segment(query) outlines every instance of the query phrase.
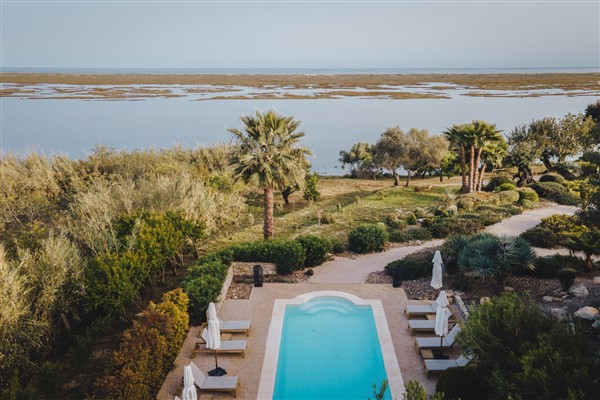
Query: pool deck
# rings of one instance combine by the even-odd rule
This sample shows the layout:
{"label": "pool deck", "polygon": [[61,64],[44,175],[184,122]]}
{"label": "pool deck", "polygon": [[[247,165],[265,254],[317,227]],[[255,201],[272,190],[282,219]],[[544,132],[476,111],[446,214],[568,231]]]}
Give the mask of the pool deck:
{"label": "pool deck", "polygon": [[[409,332],[407,319],[404,313],[404,308],[408,301],[402,288],[394,288],[390,285],[364,284],[324,284],[316,283],[296,284],[274,283],[265,285],[261,288],[253,288],[249,300],[225,300],[218,314],[223,319],[251,319],[251,328],[249,336],[242,334],[235,334],[231,339],[246,339],[248,343],[245,358],[239,355],[219,355],[219,365],[227,370],[229,376],[238,376],[241,384],[236,398],[243,399],[257,399],[265,355],[270,324],[276,299],[292,299],[299,295],[311,292],[329,290],[346,292],[359,297],[364,300],[380,300],[384,310],[395,353],[403,380],[419,380],[431,394],[435,389],[435,379],[426,377],[421,357],[417,351],[414,338]],[[174,396],[181,394],[183,367],[192,361],[204,372],[214,368],[214,357],[209,354],[192,354],[199,328],[193,326],[175,362],[175,368],[169,375],[158,396],[159,400],[172,400]],[[229,399],[234,397],[228,394],[202,393],[201,399]],[[419,302],[410,301],[411,305]]]}

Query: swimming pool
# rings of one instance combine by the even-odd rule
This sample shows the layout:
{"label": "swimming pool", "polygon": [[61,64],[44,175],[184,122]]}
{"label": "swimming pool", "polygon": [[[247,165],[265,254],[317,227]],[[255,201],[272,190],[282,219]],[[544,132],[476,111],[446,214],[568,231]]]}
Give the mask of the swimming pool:
{"label": "swimming pool", "polygon": [[323,291],[309,293],[290,300],[277,300],[274,308],[258,395],[258,399],[319,399],[366,399],[373,396],[372,383],[380,385],[383,378],[387,378],[391,386],[386,393],[386,399],[397,398],[403,390],[403,384],[382,305],[379,300],[364,300],[344,292]]}

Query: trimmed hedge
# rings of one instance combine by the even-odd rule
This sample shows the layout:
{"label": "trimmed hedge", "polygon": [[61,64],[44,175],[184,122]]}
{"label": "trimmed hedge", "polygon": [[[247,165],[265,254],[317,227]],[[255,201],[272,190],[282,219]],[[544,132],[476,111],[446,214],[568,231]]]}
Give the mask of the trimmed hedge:
{"label": "trimmed hedge", "polygon": [[555,182],[539,182],[529,186],[540,196],[556,202],[563,205],[576,205],[579,203],[580,197],[577,193],[573,192],[569,192],[567,188],[560,184]]}
{"label": "trimmed hedge", "polygon": [[565,182],[565,178],[558,174],[544,174],[546,175],[542,175],[539,179],[539,182],[555,182],[561,184]]}
{"label": "trimmed hedge", "polygon": [[518,191],[514,190],[505,190],[507,191],[502,191],[497,193],[499,203],[504,204],[513,204],[518,202],[520,198],[520,195]]}
{"label": "trimmed hedge", "polygon": [[234,260],[246,262],[268,262],[275,263],[276,267],[277,274],[289,274],[296,270],[303,269],[305,258],[304,250],[301,244],[295,241],[285,241],[275,239],[275,240],[251,242],[232,247]]}
{"label": "trimmed hedge", "polygon": [[517,190],[519,194],[519,204],[523,204],[525,201],[529,201],[533,203],[539,201],[539,197],[537,193],[533,189],[529,188],[521,188]]}
{"label": "trimmed hedge", "polygon": [[305,235],[297,238],[296,240],[303,248],[305,254],[304,267],[312,267],[320,265],[327,260],[328,253],[332,252],[332,246],[329,241],[320,237],[312,235]]}
{"label": "trimmed hedge", "polygon": [[517,189],[515,184],[511,182],[512,183],[504,183],[498,186],[494,189],[494,192],[499,192],[513,190]]}
{"label": "trimmed hedge", "polygon": [[378,252],[383,250],[388,238],[388,234],[384,226],[376,224],[361,224],[349,232],[348,237],[348,246],[350,250],[359,253]]}

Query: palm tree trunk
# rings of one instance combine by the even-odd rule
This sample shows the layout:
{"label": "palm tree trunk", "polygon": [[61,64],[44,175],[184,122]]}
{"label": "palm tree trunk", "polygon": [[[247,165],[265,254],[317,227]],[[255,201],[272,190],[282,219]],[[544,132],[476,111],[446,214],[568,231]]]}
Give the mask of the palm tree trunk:
{"label": "palm tree trunk", "polygon": [[468,190],[469,192],[473,192],[475,188],[474,189],[475,177],[475,147],[471,144],[470,151],[470,158],[469,179],[469,185]]}
{"label": "palm tree trunk", "polygon": [[467,192],[466,175],[466,157],[465,150],[464,146],[461,146],[460,151],[461,149],[461,166],[462,186],[462,192],[465,193]]}
{"label": "palm tree trunk", "polygon": [[474,174],[474,178],[473,191],[477,191],[481,189],[479,187],[479,183],[481,180],[481,171],[479,167],[481,160],[482,147],[481,147],[477,149],[477,154],[474,166],[475,168]]}
{"label": "palm tree trunk", "polygon": [[263,231],[265,240],[272,238],[274,229],[273,212],[273,188],[265,187],[264,190],[264,226]]}
{"label": "palm tree trunk", "polygon": [[477,188],[477,191],[481,191],[483,183],[485,170],[485,162],[481,167],[479,171],[479,176]]}

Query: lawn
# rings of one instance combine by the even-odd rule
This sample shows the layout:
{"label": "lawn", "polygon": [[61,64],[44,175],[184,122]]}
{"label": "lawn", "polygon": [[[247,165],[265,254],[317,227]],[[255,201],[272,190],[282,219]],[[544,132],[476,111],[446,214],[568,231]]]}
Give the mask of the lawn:
{"label": "lawn", "polygon": [[[280,194],[276,193],[274,210],[276,238],[292,238],[305,234],[313,234],[325,237],[345,238],[349,229],[361,223],[384,222],[388,213],[407,213],[417,208],[428,208],[437,206],[442,198],[448,195],[458,195],[461,177],[446,180],[440,185],[439,178],[421,179],[413,179],[409,187],[393,187],[393,179],[353,179],[337,177],[321,177],[318,183],[318,189],[321,194],[320,200],[316,202],[308,202],[302,198],[302,192],[293,193],[290,197],[290,205],[286,207]],[[237,224],[222,230],[221,234],[208,239],[204,251],[209,252],[237,243],[262,239],[263,215],[263,203],[262,192],[258,190],[247,195],[248,210],[241,215]],[[430,187],[429,191],[416,192],[415,187]],[[322,222],[323,217],[330,217],[330,223]]]}

